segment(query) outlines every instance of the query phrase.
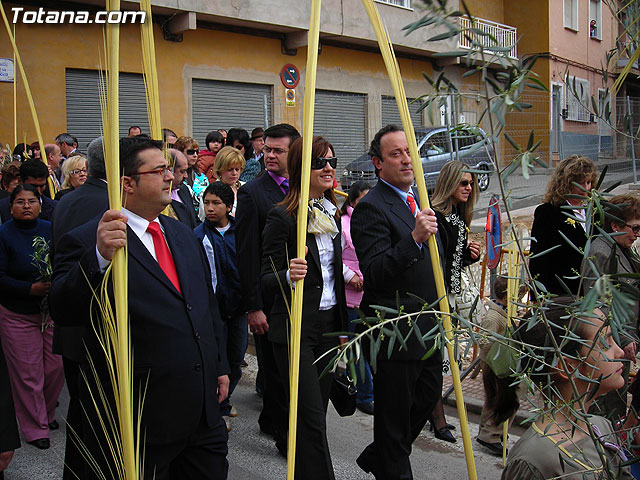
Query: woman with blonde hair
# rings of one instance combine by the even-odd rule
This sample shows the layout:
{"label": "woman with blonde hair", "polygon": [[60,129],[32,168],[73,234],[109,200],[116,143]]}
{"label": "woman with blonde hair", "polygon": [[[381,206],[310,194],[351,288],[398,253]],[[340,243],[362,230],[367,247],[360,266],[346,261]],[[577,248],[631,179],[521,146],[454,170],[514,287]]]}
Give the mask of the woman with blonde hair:
{"label": "woman with blonde hair", "polygon": [[543,203],[536,208],[531,233],[532,238],[530,266],[531,274],[543,284],[549,293],[564,295],[568,294],[567,290],[574,295],[578,294],[579,277],[583,256],[577,249],[584,249],[588,235],[586,228],[583,204],[592,187],[598,180],[597,169],[591,160],[583,156],[573,155],[559,163],[548,182],[546,193],[543,198]]}
{"label": "woman with blonde hair", "polygon": [[[439,174],[432,199],[432,207],[436,214],[438,222],[438,231],[443,247],[445,281],[452,310],[456,310],[455,297],[462,292],[461,280],[463,268],[479,260],[481,245],[477,242],[468,242],[468,233],[471,222],[478,189],[476,174],[464,171],[470,167],[459,161],[455,160],[446,163]],[[451,442],[456,441],[450,431],[452,426],[446,423],[441,399],[434,409],[431,422],[436,438]]]}
{"label": "woman with blonde hair", "polygon": [[59,200],[66,194],[85,183],[88,172],[88,166],[87,159],[81,155],[74,155],[65,161],[62,166],[62,174],[63,182],[61,186],[61,190],[55,195],[55,200]]}
{"label": "woman with blonde hair", "polygon": [[240,176],[244,170],[246,163],[244,156],[240,150],[231,146],[225,146],[218,153],[213,168],[215,176],[223,183],[227,184],[232,188],[234,195],[234,203],[230,215],[235,217],[235,213],[237,204],[237,194],[238,190],[244,183],[239,180]]}

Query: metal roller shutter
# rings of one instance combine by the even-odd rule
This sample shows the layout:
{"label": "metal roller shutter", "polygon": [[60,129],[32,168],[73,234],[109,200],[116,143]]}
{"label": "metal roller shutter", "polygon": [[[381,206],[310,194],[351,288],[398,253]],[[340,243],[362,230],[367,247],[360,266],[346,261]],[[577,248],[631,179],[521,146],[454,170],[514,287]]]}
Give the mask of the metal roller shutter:
{"label": "metal roller shutter", "polygon": [[335,149],[335,154],[338,158],[338,165],[335,176],[339,179],[346,165],[359,157],[367,151],[366,134],[366,95],[322,90],[316,90],[314,128],[314,135],[320,135],[328,139]]}
{"label": "metal roller shutter", "polygon": [[[390,124],[395,124],[401,126],[401,120],[395,98],[391,96],[382,96],[382,126]],[[419,103],[410,103],[415,99],[407,98],[411,118],[414,128],[417,128],[423,125],[422,118],[422,112],[418,112],[420,105]]]}
{"label": "metal roller shutter", "polygon": [[250,133],[252,129],[259,126],[266,128],[265,121],[265,95],[266,97],[266,119],[271,122],[272,87],[268,85],[199,79],[193,78],[192,83],[192,113],[193,137],[200,143],[201,148],[205,148],[204,139],[210,131],[219,129],[242,128]]}
{"label": "metal roller shutter", "polygon": [[[91,70],[82,70],[66,69],[66,96],[67,132],[77,137],[81,151],[86,152],[86,148],[89,142],[95,138],[102,135],[102,122],[99,89],[99,72]],[[149,128],[146,104],[146,96],[143,78],[141,74],[120,73],[119,80],[120,123],[119,136],[127,136],[129,126],[139,125],[144,133],[149,133]]]}

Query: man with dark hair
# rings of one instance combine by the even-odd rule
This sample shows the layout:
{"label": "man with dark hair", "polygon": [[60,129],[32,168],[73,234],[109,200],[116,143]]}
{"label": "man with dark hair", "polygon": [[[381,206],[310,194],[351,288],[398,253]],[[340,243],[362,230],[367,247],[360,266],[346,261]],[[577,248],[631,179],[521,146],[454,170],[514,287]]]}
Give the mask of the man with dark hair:
{"label": "man with dark hair", "polygon": [[[41,196],[42,203],[39,218],[45,220],[50,221],[54,211],[58,202],[47,197],[41,194],[48,188],[47,180],[49,176],[49,172],[47,167],[41,160],[35,159],[29,159],[22,163],[19,168],[21,182],[35,186]],[[10,208],[9,197],[0,200],[0,217],[3,224],[12,218]]]}
{"label": "man with dark hair", "polygon": [[[360,307],[367,316],[376,316],[374,304],[396,309],[400,304],[406,313],[421,312],[425,302],[430,303],[438,299],[426,240],[437,232],[436,214],[430,209],[419,210],[418,201],[412,189],[414,174],[406,136],[398,126],[387,126],[377,133],[371,144],[372,161],[381,179],[358,204],[352,215],[351,232],[361,271],[364,275],[364,293]],[[374,440],[357,459],[358,465],[366,472],[373,473],[377,479],[394,480],[413,478],[409,457],[413,442],[422,430],[441,394],[442,378],[442,359],[438,349],[426,360],[421,360],[433,344],[433,340],[422,346],[413,335],[406,342],[407,348],[402,350],[397,342],[390,355],[385,341],[377,358],[377,367],[374,377]],[[423,314],[412,318],[423,334],[434,328],[436,320],[432,315]],[[408,332],[406,323],[397,325],[405,338]]]}
{"label": "man with dark hair", "polygon": [[142,134],[141,128],[138,126],[130,126],[128,130],[128,136],[129,138],[137,136]]}
{"label": "man with dark hair", "polygon": [[[104,213],[109,207],[102,136],[91,141],[87,149],[88,177],[85,183],[63,197],[60,202],[52,221],[52,240],[51,257],[55,269],[56,263],[55,247],[60,243],[63,236],[72,230],[88,222],[95,217]],[[80,373],[80,366],[85,356],[83,337],[86,327],[82,325],[64,326],[58,322],[58,318],[54,318],[55,324],[54,329],[53,352],[62,355],[66,382],[70,397],[69,409],[67,417],[66,442],[63,477],[64,480],[77,479],[76,473],[83,467],[83,455],[77,445],[77,437],[82,437],[82,421],[78,382],[83,382]]]}
{"label": "man with dark hair", "polygon": [[262,258],[262,232],[266,223],[267,214],[274,205],[282,201],[289,188],[287,166],[287,156],[290,146],[300,135],[296,128],[285,123],[272,126],[264,132],[265,142],[263,149],[265,164],[267,172],[239,188],[236,216],[236,242],[238,257],[238,264],[245,308],[247,307],[250,330],[254,335],[259,366],[259,377],[256,382],[257,389],[263,391],[263,408],[259,420],[260,427],[263,432],[273,435],[280,453],[285,454],[288,413],[287,397],[285,387],[281,381],[274,358],[272,346],[267,336],[269,328],[267,318],[274,299],[263,298],[260,283],[260,273]]}
{"label": "man with dark hair", "polygon": [[[144,453],[144,479],[227,479],[227,432],[218,404],[227,396],[229,371],[216,298],[213,292],[207,259],[192,231],[180,222],[160,214],[170,202],[172,174],[158,142],[140,137],[120,139],[121,181],[124,197],[123,211],[112,210],[65,235],[58,248],[50,293],[51,314],[63,323],[91,325],[99,329],[101,315],[92,299],[94,290],[99,289],[116,249],[126,246],[128,263],[128,303],[133,364],[133,406],[142,405],[140,451]],[[86,418],[82,441],[105,476],[109,477],[115,467],[99,425],[91,395],[84,385],[80,394]],[[91,365],[85,359],[82,368],[91,384],[95,368],[111,409],[115,407],[104,352],[93,329],[89,328],[84,339]],[[88,461],[79,478],[96,478],[96,474]],[[106,413],[99,407],[101,417]]]}

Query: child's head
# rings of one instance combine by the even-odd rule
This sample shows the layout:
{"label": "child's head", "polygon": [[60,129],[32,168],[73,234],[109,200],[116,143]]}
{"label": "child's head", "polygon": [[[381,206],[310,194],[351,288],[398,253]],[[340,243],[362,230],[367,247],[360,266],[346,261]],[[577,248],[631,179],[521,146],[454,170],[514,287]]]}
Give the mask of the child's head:
{"label": "child's head", "polygon": [[203,201],[205,216],[207,220],[218,226],[226,226],[228,213],[231,212],[234,202],[234,193],[230,186],[219,181],[209,185],[203,193]]}
{"label": "child's head", "polygon": [[[596,308],[593,316],[575,314],[576,306],[572,304],[570,299],[556,299],[545,312],[551,332],[572,375],[577,369],[582,377],[597,380],[593,383],[581,379],[573,375],[573,379],[580,394],[597,388],[596,397],[625,386],[622,374],[623,363],[619,361],[625,354],[613,339],[610,325],[604,326],[604,315]],[[520,336],[524,343],[531,345],[537,358],[529,358],[527,368],[533,381],[540,384],[550,398],[557,397],[560,387],[569,382],[568,377],[556,355],[551,339],[541,318],[539,318],[535,326],[527,331],[527,320],[521,323]]]}

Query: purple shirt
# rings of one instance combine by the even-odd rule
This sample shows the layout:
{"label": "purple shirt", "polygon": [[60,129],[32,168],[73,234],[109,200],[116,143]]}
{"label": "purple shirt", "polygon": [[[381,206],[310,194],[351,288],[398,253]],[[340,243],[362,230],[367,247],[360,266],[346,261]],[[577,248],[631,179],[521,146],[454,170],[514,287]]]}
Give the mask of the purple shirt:
{"label": "purple shirt", "polygon": [[270,171],[267,172],[271,177],[277,184],[286,196],[287,192],[282,186],[282,184],[287,178],[275,174]]}

